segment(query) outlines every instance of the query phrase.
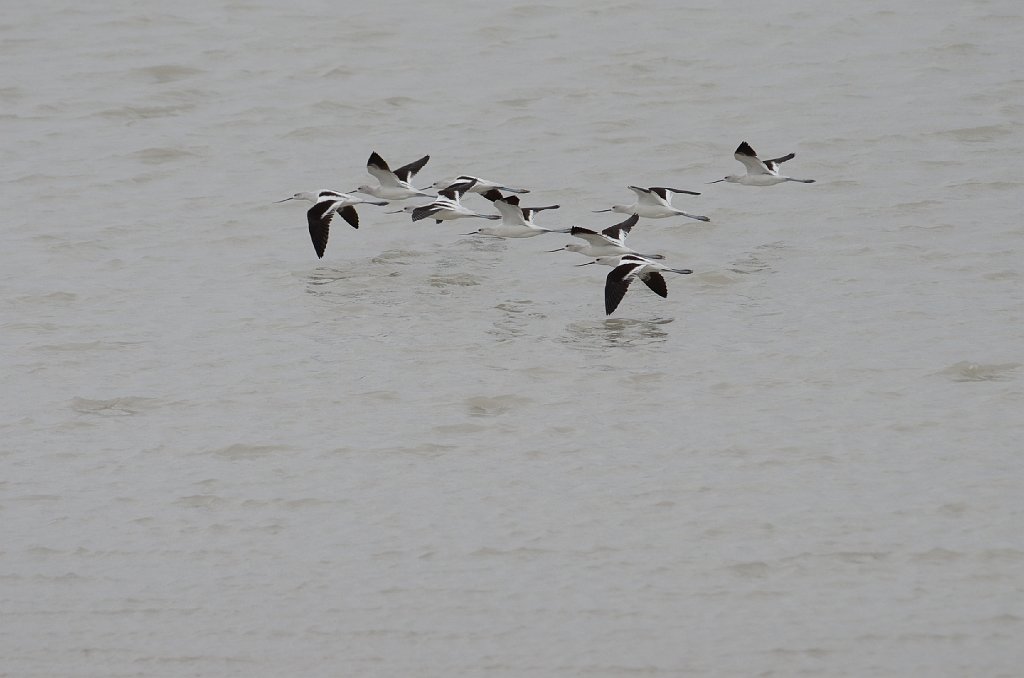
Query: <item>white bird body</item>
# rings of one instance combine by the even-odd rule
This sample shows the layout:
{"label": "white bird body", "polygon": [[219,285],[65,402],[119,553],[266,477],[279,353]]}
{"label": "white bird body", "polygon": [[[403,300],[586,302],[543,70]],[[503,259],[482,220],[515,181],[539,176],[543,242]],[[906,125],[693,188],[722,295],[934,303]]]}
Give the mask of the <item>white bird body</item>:
{"label": "white bird body", "polygon": [[750,186],[769,186],[786,182],[815,183],[814,179],[800,179],[784,176],[779,173],[779,168],[781,164],[796,157],[794,152],[777,158],[766,160],[759,159],[756,153],[745,140],[739,146],[734,153],[734,158],[743,164],[746,169],[746,173],[742,175],[729,175],[723,178],[709,183],[727,182]]}
{"label": "white bird body", "polygon": [[318,258],[323,258],[329,234],[329,227],[334,214],[338,214],[354,228],[359,229],[359,218],[354,206],[362,204],[387,205],[387,201],[377,201],[367,200],[357,196],[330,190],[322,190],[317,192],[303,192],[295,193],[290,197],[275,202],[279,203],[291,200],[306,201],[314,203],[312,207],[307,211],[307,219],[310,236],[317,254]]}
{"label": "white bird body", "polygon": [[291,200],[307,201],[312,203],[316,203],[323,199],[331,199],[353,206],[361,204],[370,204],[380,206],[387,205],[388,201],[378,200],[371,200],[345,193],[329,190],[323,190],[316,192],[302,192],[296,193],[289,197],[275,202],[279,203]]}
{"label": "white bird body", "polygon": [[472,186],[472,181],[455,184],[441,191],[436,199],[430,203],[416,207],[412,211],[412,222],[428,218],[434,219],[438,223],[443,221],[469,217],[474,217],[495,220],[501,219],[501,215],[489,215],[476,212],[462,205],[460,199]]}
{"label": "white bird body", "polygon": [[472,180],[474,184],[467,192],[477,193],[481,195],[491,190],[496,190],[503,191],[507,193],[515,193],[519,194],[528,193],[529,189],[509,187],[503,184],[482,178],[469,175],[460,175],[456,177],[450,177],[436,181],[429,187],[421,190],[433,190],[438,191],[453,184],[465,182]]}
{"label": "white bird body", "polygon": [[503,197],[497,189],[492,189],[482,194],[491,201],[501,216],[502,224],[483,227],[472,233],[464,235],[480,234],[504,238],[520,238],[531,237],[547,233],[569,233],[571,229],[550,229],[537,225],[533,220],[534,214],[543,210],[558,209],[560,205],[551,205],[540,207],[520,207],[519,198],[515,195]]}
{"label": "white bird body", "polygon": [[644,257],[630,254],[630,255],[599,257],[593,261],[578,265],[596,264],[612,266],[613,270],[606,276],[605,293],[606,314],[610,315],[618,306],[633,280],[639,279],[650,289],[663,298],[667,297],[667,285],[662,274],[663,271],[679,274],[692,274],[692,269],[677,269],[669,267]]}
{"label": "white bird body", "polygon": [[580,244],[572,243],[551,252],[565,250],[575,252],[591,257],[620,256],[628,254],[641,256],[651,259],[662,259],[663,255],[653,254],[641,254],[625,245],[626,236],[639,219],[639,215],[634,213],[627,219],[600,232],[577,226],[573,226],[570,230],[570,234],[585,240],[587,244]]}
{"label": "white bird body", "polygon": [[701,221],[709,221],[708,217],[688,213],[675,207],[671,203],[671,193],[683,193],[693,195],[701,195],[697,192],[666,187],[652,187],[646,188],[635,186],[628,186],[637,196],[636,201],[629,205],[614,205],[610,208],[605,210],[598,210],[594,212],[605,212],[609,211],[628,214],[635,214],[645,218],[663,218],[677,216],[682,216]]}
{"label": "white bird body", "polygon": [[329,196],[317,201],[307,212],[307,217],[309,233],[318,258],[323,258],[329,235],[329,228],[334,214],[339,214],[354,228],[358,229],[358,216],[354,207],[343,200],[336,200]]}
{"label": "white bird body", "polygon": [[392,171],[384,160],[376,152],[372,152],[367,163],[367,172],[379,180],[379,186],[363,185],[355,189],[353,193],[362,193],[386,200],[403,200],[408,198],[420,196],[433,197],[431,194],[413,187],[410,182],[413,176],[422,169],[429,159],[429,155]]}

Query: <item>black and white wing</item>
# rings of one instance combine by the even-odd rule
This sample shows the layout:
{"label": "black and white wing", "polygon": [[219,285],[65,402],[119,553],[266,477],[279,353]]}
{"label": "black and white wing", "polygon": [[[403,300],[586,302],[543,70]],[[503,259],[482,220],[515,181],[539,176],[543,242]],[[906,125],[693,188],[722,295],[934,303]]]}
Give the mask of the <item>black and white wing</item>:
{"label": "black and white wing", "polygon": [[456,207],[455,201],[447,197],[439,197],[438,199],[428,204],[414,208],[412,214],[411,220],[415,222],[429,217],[440,211],[447,209],[452,209]]}
{"label": "black and white wing", "polygon": [[734,158],[740,162],[746,167],[748,174],[756,175],[759,174],[772,174],[768,167],[757,157],[756,153],[748,143],[744,141],[739,146],[734,153]]}
{"label": "black and white wing", "polygon": [[602,231],[603,235],[608,238],[619,243],[624,243],[625,237],[630,231],[632,227],[636,225],[639,220],[639,216],[634,214],[629,217],[620,223],[607,228]]}
{"label": "black and white wing", "polygon": [[523,211],[518,205],[518,198],[511,196],[508,198],[503,198],[493,201],[495,207],[501,215],[504,222],[510,224],[526,225],[527,219]]}
{"label": "black and white wing", "polygon": [[668,201],[668,193],[695,195],[700,195],[700,192],[668,187],[650,187],[650,191],[657,194],[664,200]]}
{"label": "black and white wing", "polygon": [[597,246],[607,244],[607,238],[602,234],[586,228],[577,226],[573,226],[570,230],[570,235],[583,239],[592,245]]}
{"label": "black and white wing", "polygon": [[398,187],[398,181],[394,174],[390,169],[386,161],[374,151],[371,154],[367,162],[367,169],[368,173],[376,178],[382,186]]}
{"label": "black and white wing", "polygon": [[415,176],[425,165],[429,159],[429,154],[415,161],[407,164],[394,171],[394,174],[400,182],[409,183],[414,175]]}
{"label": "black and white wing", "polygon": [[521,208],[524,216],[528,221],[532,220],[534,213],[546,210],[559,209],[560,205],[554,204],[556,205],[552,205],[537,207],[531,207]]}
{"label": "black and white wing", "polygon": [[782,163],[792,159],[795,157],[795,153],[789,153],[789,154],[776,158],[764,161],[765,165],[772,174],[778,174],[779,166]]}
{"label": "black and white wing", "polygon": [[640,276],[641,281],[650,289],[655,293],[664,298],[667,297],[667,285],[665,280],[660,272],[652,270],[642,273]]}
{"label": "black and white wing", "polygon": [[357,230],[359,226],[359,220],[358,215],[354,207],[350,205],[346,205],[336,209],[336,212],[348,223]]}
{"label": "black and white wing", "polygon": [[475,179],[471,180],[465,181],[460,181],[452,184],[438,192],[438,196],[443,196],[451,200],[458,200],[471,188],[475,185],[476,181]]}
{"label": "black and white wing", "polygon": [[307,212],[307,218],[310,237],[318,258],[323,258],[329,236],[330,224],[338,204],[336,201],[328,199],[317,202]]}
{"label": "black and white wing", "polygon": [[605,294],[605,300],[606,316],[614,312],[624,296],[633,278],[633,274],[636,269],[642,265],[638,263],[625,263],[614,268],[606,277]]}

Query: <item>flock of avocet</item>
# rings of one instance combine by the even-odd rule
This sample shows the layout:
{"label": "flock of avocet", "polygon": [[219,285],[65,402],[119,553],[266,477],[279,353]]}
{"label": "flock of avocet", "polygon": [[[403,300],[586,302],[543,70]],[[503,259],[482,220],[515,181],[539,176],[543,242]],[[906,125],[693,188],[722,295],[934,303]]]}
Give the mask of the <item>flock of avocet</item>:
{"label": "flock of avocet", "polygon": [[[563,250],[581,253],[594,259],[585,263],[612,266],[605,283],[605,309],[609,315],[616,309],[633,280],[638,279],[659,296],[667,298],[667,286],[662,273],[691,274],[693,270],[672,268],[659,263],[663,255],[641,253],[626,246],[626,236],[641,218],[662,218],[680,216],[701,221],[710,221],[707,216],[691,214],[672,205],[672,194],[700,195],[699,192],[667,187],[628,187],[636,196],[634,203],[594,211],[628,214],[628,218],[599,232],[578,226],[567,229],[550,229],[534,224],[534,215],[544,210],[558,209],[559,205],[522,207],[518,196],[529,191],[469,175],[461,175],[436,181],[427,188],[419,189],[412,186],[412,178],[428,163],[429,155],[394,170],[374,151],[367,162],[367,172],[378,180],[378,185],[363,185],[348,193],[327,190],[297,193],[278,202],[301,200],[314,203],[307,213],[308,229],[318,258],[324,257],[332,219],[336,213],[355,229],[360,225],[355,206],[364,204],[380,206],[409,198],[430,199],[425,203],[406,207],[395,212],[409,213],[413,222],[430,218],[438,222],[463,218],[477,218],[501,222],[464,235],[482,235],[503,238],[525,238],[547,233],[565,233],[582,239],[584,244],[569,244],[552,252]],[[779,165],[795,157],[794,153],[762,161],[747,142],[742,142],[733,155],[747,169],[745,174],[727,176],[711,183],[726,182],[752,186],[769,186],[785,182],[813,183],[814,179],[799,179],[779,174]],[[464,205],[461,200],[467,193],[475,193],[490,201],[498,214],[480,213]],[[354,193],[368,195],[375,199],[362,198]]]}

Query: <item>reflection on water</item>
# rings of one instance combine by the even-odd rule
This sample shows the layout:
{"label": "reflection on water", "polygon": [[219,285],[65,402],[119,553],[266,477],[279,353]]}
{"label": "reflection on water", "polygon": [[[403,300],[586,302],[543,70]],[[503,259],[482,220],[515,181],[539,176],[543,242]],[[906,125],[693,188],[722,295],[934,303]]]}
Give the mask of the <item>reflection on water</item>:
{"label": "reflection on water", "polygon": [[503,252],[507,249],[508,245],[505,239],[497,237],[475,234],[470,237],[465,237],[456,241],[454,245],[457,247],[464,247],[477,252]]}
{"label": "reflection on water", "polygon": [[414,250],[398,249],[388,249],[370,259],[370,263],[375,264],[398,264],[405,265],[409,263],[406,259],[411,259],[423,256],[423,252]]}
{"label": "reflection on water", "polygon": [[308,276],[307,285],[316,286],[329,284],[348,279],[352,277],[351,273],[330,269],[317,269]]}
{"label": "reflection on water", "polygon": [[668,334],[663,326],[673,322],[674,318],[661,318],[649,320],[641,320],[625,318],[607,318],[599,321],[570,323],[566,327],[566,335],[557,340],[584,349],[602,349],[612,347],[631,347],[655,345],[666,341]]}
{"label": "reflection on water", "polygon": [[345,289],[347,293],[349,288],[358,288],[354,285],[343,286],[339,288],[330,287],[336,283],[343,282],[353,279],[354,275],[351,271],[342,271],[337,269],[325,268],[319,268],[310,273],[307,277],[306,282],[306,293],[318,297],[329,297],[337,294],[340,289]]}
{"label": "reflection on water", "polygon": [[769,260],[778,258],[776,252],[788,247],[783,241],[762,244],[744,256],[733,261],[733,268],[728,269],[733,272],[742,274],[771,273],[775,272]]}
{"label": "reflection on water", "polygon": [[546,314],[535,311],[529,311],[529,307],[535,303],[529,300],[509,300],[495,305],[496,309],[502,312],[502,317],[494,322],[492,328],[487,331],[499,341],[506,341],[524,335],[541,320],[547,318]]}
{"label": "reflection on water", "polygon": [[396,298],[401,274],[386,267],[374,267],[361,264],[344,270],[334,268],[322,267],[308,273],[305,277],[306,293],[336,303],[349,303],[356,301],[387,305]]}
{"label": "reflection on water", "polygon": [[961,361],[943,370],[939,373],[955,382],[1005,381],[1011,379],[1014,372],[1020,367],[1021,363],[985,364],[981,364],[969,361]]}

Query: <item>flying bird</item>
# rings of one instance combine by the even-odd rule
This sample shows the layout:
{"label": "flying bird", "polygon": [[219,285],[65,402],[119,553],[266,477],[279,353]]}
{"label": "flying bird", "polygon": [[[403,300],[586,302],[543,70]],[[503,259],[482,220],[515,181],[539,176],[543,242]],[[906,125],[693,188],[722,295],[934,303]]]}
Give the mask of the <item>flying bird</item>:
{"label": "flying bird", "polygon": [[500,214],[502,221],[501,225],[483,227],[472,233],[463,234],[468,235],[480,234],[504,238],[524,238],[552,232],[561,233],[569,233],[571,229],[550,229],[537,225],[533,220],[534,214],[543,210],[558,209],[560,205],[551,205],[540,207],[521,207],[519,197],[515,195],[504,196],[496,189],[490,189],[482,195],[491,201]]}
{"label": "flying bird", "polygon": [[343,200],[337,200],[331,197],[325,197],[314,204],[307,212],[307,217],[309,233],[318,258],[323,258],[328,240],[331,221],[335,214],[339,214],[354,228],[358,229],[358,216],[354,207]]}
{"label": "flying bird", "polygon": [[492,220],[497,220],[503,218],[499,215],[489,215],[476,212],[462,205],[460,198],[473,186],[473,180],[451,185],[440,192],[434,201],[425,205],[415,207],[412,211],[412,221],[417,221],[428,218],[432,218],[438,223],[447,220],[470,217],[477,217]]}
{"label": "flying bird", "polygon": [[410,183],[412,179],[425,165],[429,159],[428,155],[392,171],[386,162],[376,152],[372,152],[367,162],[367,172],[378,179],[379,186],[363,185],[351,192],[363,193],[385,200],[402,200],[413,197],[422,196],[433,197],[430,193],[414,188]]}
{"label": "flying bird", "polygon": [[629,254],[628,255],[599,257],[593,261],[578,265],[598,264],[613,266],[613,270],[607,275],[604,294],[606,315],[613,313],[620,303],[633,280],[638,279],[657,295],[667,298],[667,284],[661,272],[665,271],[680,274],[693,274],[692,269],[674,269],[641,256]]}
{"label": "flying bird", "polygon": [[573,243],[549,252],[555,252],[565,250],[575,252],[593,257],[612,256],[620,256],[626,254],[631,254],[653,259],[662,259],[663,255],[655,254],[641,254],[625,245],[626,236],[639,220],[639,215],[633,214],[625,220],[619,223],[598,232],[583,227],[573,226],[570,230],[570,234],[584,240],[587,244],[579,244]]}
{"label": "flying bird", "polygon": [[779,174],[779,168],[781,164],[794,158],[796,153],[791,153],[777,158],[766,160],[759,159],[755,151],[745,140],[738,147],[734,153],[734,157],[746,167],[746,173],[742,175],[728,175],[721,179],[709,183],[727,182],[750,186],[769,186],[785,182],[814,183],[815,179],[801,179],[784,176]]}
{"label": "flying bird", "polygon": [[649,187],[629,186],[627,187],[637,195],[636,201],[628,205],[615,205],[607,209],[593,211],[596,213],[608,211],[629,214],[635,214],[647,218],[661,218],[677,216],[682,216],[701,221],[710,221],[707,216],[691,214],[674,207],[671,203],[672,193],[679,193],[693,195],[701,195],[697,192],[667,187]]}

